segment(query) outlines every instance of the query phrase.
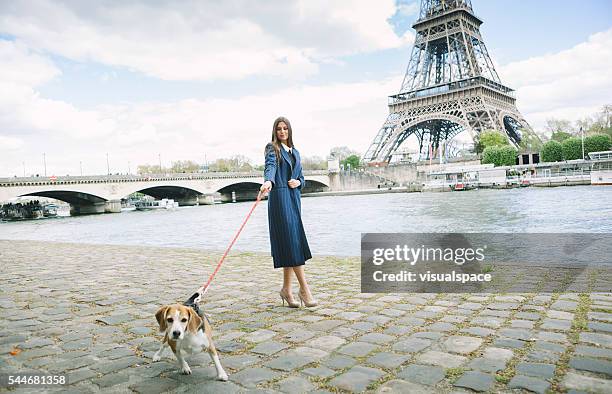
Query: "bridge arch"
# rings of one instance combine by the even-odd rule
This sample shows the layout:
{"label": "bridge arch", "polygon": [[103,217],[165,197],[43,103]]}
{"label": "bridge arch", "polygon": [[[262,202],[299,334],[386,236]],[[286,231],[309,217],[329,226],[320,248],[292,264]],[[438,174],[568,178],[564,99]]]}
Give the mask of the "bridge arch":
{"label": "bridge arch", "polygon": [[240,201],[255,200],[259,192],[262,182],[250,181],[240,181],[231,183],[217,189],[215,193],[219,193],[221,197],[221,201]]}
{"label": "bridge arch", "polygon": [[179,202],[182,205],[195,205],[198,201],[197,196],[206,194],[195,188],[182,186],[182,185],[163,184],[161,185],[152,185],[144,187],[138,187],[124,190],[121,198],[125,198],[134,193],[138,192],[152,197],[156,199],[161,199],[165,198],[172,199]]}
{"label": "bridge arch", "polygon": [[307,193],[320,192],[327,191],[330,189],[329,185],[319,180],[315,179],[305,179],[305,186],[302,190],[302,193]]}
{"label": "bridge arch", "polygon": [[43,190],[39,191],[29,192],[25,194],[21,194],[17,197],[33,196],[31,197],[43,197],[56,199],[74,205],[88,205],[102,203],[107,201],[105,198],[92,194],[80,191],[60,190]]}
{"label": "bridge arch", "polygon": [[121,208],[110,205],[107,199],[101,196],[83,191],[77,190],[48,189],[40,188],[39,190],[31,191],[24,193],[17,193],[17,197],[43,197],[56,199],[70,204],[70,211],[71,215],[98,213],[109,212],[113,209],[116,211]]}

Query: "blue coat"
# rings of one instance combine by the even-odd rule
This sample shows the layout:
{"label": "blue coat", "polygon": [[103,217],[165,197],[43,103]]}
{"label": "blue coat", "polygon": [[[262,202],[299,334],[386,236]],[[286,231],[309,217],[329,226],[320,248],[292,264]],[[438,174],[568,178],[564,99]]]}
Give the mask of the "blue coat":
{"label": "blue coat", "polygon": [[[271,252],[275,268],[299,266],[312,257],[306,237],[301,217],[301,190],[305,185],[299,152],[294,148],[292,148],[295,158],[295,163],[292,167],[290,155],[281,147],[281,159],[277,162],[275,150],[270,142],[265,148],[265,160],[264,181],[271,181],[273,185],[268,198],[268,212]],[[302,184],[296,188],[290,188],[287,183],[291,179],[298,179]]]}

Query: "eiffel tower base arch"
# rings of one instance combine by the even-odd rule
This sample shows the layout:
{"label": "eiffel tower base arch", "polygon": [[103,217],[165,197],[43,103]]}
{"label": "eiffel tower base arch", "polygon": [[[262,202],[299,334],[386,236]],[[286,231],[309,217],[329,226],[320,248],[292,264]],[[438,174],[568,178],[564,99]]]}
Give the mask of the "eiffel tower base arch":
{"label": "eiffel tower base arch", "polygon": [[466,131],[474,142],[484,130],[496,130],[505,134],[512,145],[518,147],[523,137],[534,132],[515,106],[513,97],[481,87],[467,90],[417,99],[395,102],[389,105],[390,114],[380,130],[365,158],[375,162],[388,162],[410,135],[415,135],[418,141],[420,158],[435,158],[439,156],[441,144],[449,142],[460,133]]}

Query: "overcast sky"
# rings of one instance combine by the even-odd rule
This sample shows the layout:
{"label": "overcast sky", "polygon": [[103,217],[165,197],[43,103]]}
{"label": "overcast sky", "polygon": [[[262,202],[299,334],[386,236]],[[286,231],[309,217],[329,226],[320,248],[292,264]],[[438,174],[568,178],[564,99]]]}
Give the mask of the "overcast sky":
{"label": "overcast sky", "polygon": [[[0,176],[43,173],[43,152],[47,162],[47,175],[79,175],[81,161],[84,174],[106,174],[108,152],[111,171],[124,173],[143,163],[157,164],[160,153],[164,167],[176,160],[209,161],[238,154],[248,156],[255,165],[263,162],[263,148],[270,138],[273,119],[281,114],[293,121],[294,141],[303,156],[326,156],[332,147],[345,145],[360,152],[365,151],[387,116],[387,96],[398,92],[406,68],[415,32],[410,27],[418,15],[417,1],[313,1],[113,1],[97,2],[32,0],[0,2]],[[476,14],[485,21],[482,32],[503,83],[517,90],[518,107],[536,130],[541,130],[547,117],[560,117],[574,120],[590,114],[612,101],[612,3],[606,0],[558,1],[472,0]]]}

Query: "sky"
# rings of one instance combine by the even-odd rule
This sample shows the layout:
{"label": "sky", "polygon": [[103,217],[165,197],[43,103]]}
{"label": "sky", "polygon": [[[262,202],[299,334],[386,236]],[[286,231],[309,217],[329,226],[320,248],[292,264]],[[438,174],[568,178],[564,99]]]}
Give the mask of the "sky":
{"label": "sky", "polygon": [[[415,32],[411,27],[418,15],[419,3],[413,0],[341,1],[305,0],[283,1],[117,1],[93,2],[34,0],[0,2],[0,178],[44,173],[44,161],[47,175],[107,174],[107,161],[112,173],[134,172],[138,164],[170,164],[175,160],[212,161],[237,155],[247,156],[255,164],[263,164],[263,149],[270,139],[273,120],[282,114],[292,122],[295,145],[302,155],[326,157],[332,147],[345,146],[363,154],[388,115],[387,96],[398,93],[407,65]],[[516,90],[518,108],[536,131],[542,131],[547,118],[581,119],[612,101],[612,1],[586,0],[579,2],[560,0],[472,0],[475,14],[485,22],[480,29],[503,83]]]}

